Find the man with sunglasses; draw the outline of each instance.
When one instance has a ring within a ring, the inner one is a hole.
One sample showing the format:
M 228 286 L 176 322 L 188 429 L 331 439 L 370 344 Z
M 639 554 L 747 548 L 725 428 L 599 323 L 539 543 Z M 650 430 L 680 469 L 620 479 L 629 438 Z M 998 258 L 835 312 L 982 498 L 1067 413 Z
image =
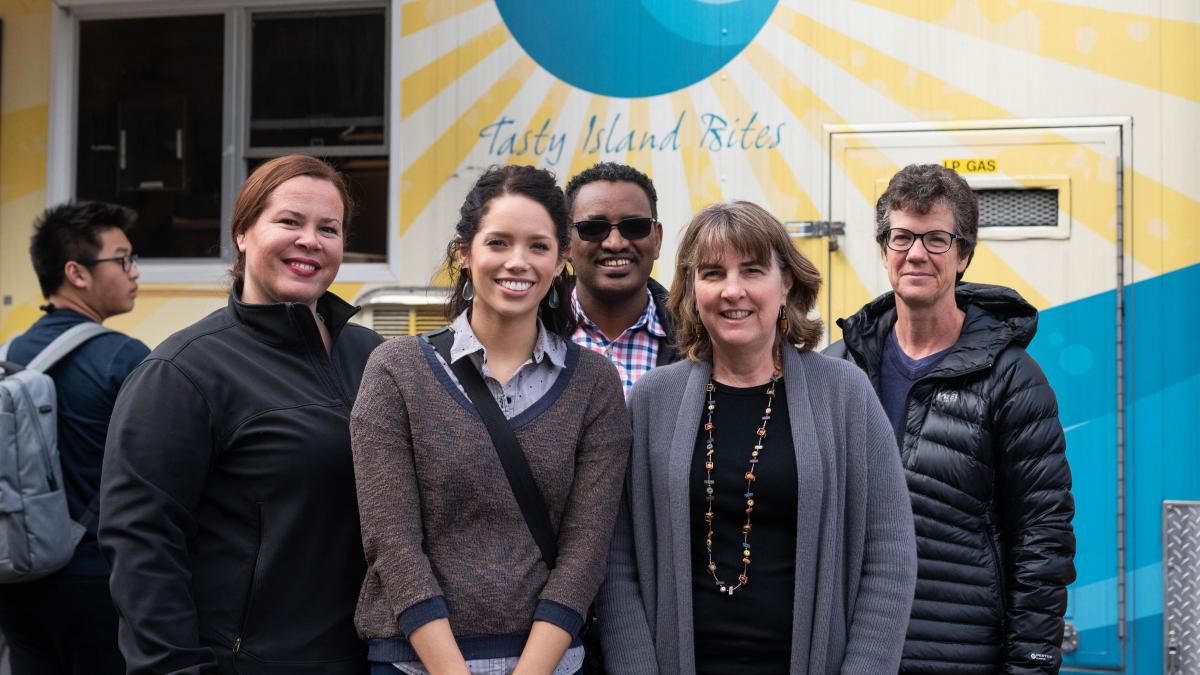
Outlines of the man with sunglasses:
M 673 329 L 666 307 L 667 290 L 650 277 L 654 262 L 659 256 L 663 234 L 662 225 L 657 219 L 657 195 L 652 182 L 645 174 L 627 165 L 605 162 L 590 167 L 571 179 L 566 188 L 568 207 L 574 223 L 570 257 L 576 278 L 572 298 L 580 323 L 573 337 L 576 343 L 604 354 L 618 369 L 626 394 L 639 378 L 654 367 L 678 360 L 678 355 L 672 347 Z
M 909 165 L 894 176 L 876 206 L 876 236 L 893 291 L 873 300 L 853 316 L 838 321 L 844 336 L 825 353 L 853 361 L 867 372 L 894 427 L 906 472 L 918 546 L 918 580 L 900 673 L 1057 673 L 1068 586 L 1075 578 L 1071 480 L 1055 396 L 1037 363 L 1024 351 L 1036 332 L 1037 311 L 1014 291 L 1004 287 L 960 282 L 974 252 L 978 230 L 978 206 L 975 194 L 958 174 L 939 165 Z
M 126 232 L 135 223 L 135 212 L 113 204 L 85 202 L 51 207 L 37 220 L 30 248 L 33 267 L 47 304 L 41 307 L 46 313 L 23 334 L 10 341 L 4 360 L 25 365 L 56 338 L 70 328 L 90 322 L 99 323 L 133 309 L 137 291 L 138 265 Z M 38 580 L 0 586 L 0 629 L 9 642 L 12 675 L 89 673 L 101 675 L 125 673 L 125 665 L 117 646 L 118 619 L 108 591 L 109 568 L 97 549 L 95 516 L 90 516 L 90 524 L 66 568 Z M 95 509 L 108 424 L 117 393 L 126 377 L 149 352 L 145 343 L 112 330 L 90 338 L 46 371 L 56 384 L 58 445 L 69 514 L 78 523 L 87 511 Z

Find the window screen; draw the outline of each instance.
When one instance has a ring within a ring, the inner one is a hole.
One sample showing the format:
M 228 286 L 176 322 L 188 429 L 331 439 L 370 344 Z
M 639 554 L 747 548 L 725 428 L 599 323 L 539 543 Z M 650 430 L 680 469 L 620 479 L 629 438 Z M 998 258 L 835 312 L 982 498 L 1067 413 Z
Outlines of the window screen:
M 976 189 L 979 205 L 979 227 L 1057 227 L 1059 206 L 1058 201 L 1058 189 L 1035 189 L 1005 188 L 1003 189 Z

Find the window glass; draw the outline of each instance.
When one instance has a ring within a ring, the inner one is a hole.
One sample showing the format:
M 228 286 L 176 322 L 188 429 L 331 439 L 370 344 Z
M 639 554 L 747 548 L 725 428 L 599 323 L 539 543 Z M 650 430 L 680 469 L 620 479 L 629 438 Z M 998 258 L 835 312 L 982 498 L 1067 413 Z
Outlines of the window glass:
M 292 147 L 366 145 L 384 145 L 386 20 L 383 8 L 359 10 L 254 14 L 252 29 L 252 55 L 250 143 L 251 147 Z
M 223 95 L 224 19 L 223 15 L 84 21 L 80 23 L 76 198 L 116 202 L 137 210 L 140 221 L 129 237 L 142 258 L 199 258 L 220 256 L 221 150 Z

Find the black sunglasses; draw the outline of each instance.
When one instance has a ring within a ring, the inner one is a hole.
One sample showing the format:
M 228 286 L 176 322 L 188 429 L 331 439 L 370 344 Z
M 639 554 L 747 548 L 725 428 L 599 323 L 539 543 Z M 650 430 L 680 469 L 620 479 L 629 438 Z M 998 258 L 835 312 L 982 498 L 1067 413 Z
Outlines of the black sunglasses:
M 656 219 L 649 217 L 633 217 L 626 218 L 615 224 L 605 220 L 596 219 L 579 221 L 573 224 L 581 240 L 592 242 L 601 242 L 608 238 L 612 228 L 616 227 L 624 239 L 631 241 L 643 239 L 650 234 Z

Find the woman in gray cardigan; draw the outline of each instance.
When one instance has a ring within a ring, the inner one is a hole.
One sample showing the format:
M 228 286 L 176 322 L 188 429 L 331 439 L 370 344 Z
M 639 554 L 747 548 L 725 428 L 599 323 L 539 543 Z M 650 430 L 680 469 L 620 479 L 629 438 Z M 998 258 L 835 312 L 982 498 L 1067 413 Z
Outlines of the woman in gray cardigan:
M 819 321 L 808 318 L 821 282 L 817 270 L 793 247 L 782 223 L 756 205 L 739 202 L 709 206 L 694 218 L 681 241 L 670 301 L 685 361 L 654 370 L 636 384 L 629 399 L 635 438 L 626 490 L 597 611 L 607 670 L 614 673 L 858 673 L 870 675 L 896 673 L 915 584 L 916 556 L 909 501 L 893 434 L 867 379 L 857 369 L 812 352 L 823 331 Z

